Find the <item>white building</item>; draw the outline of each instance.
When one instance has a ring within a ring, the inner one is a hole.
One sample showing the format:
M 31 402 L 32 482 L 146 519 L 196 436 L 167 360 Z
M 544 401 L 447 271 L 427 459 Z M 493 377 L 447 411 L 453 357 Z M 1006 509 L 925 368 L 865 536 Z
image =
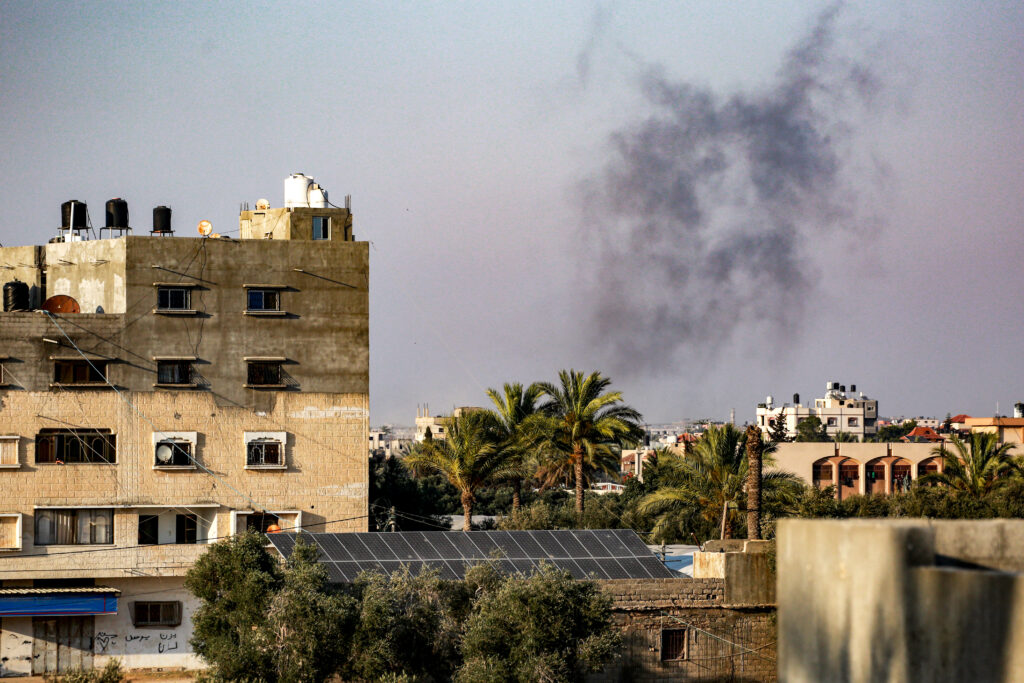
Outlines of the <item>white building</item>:
M 825 396 L 814 400 L 813 406 L 806 406 L 800 403 L 799 394 L 794 394 L 793 402 L 777 406 L 769 395 L 765 402 L 758 405 L 756 414 L 757 424 L 766 435 L 770 432 L 773 422 L 781 417 L 785 422 L 787 437 L 792 438 L 796 437 L 798 424 L 809 417 L 818 417 L 831 437 L 840 432 L 848 433 L 861 441 L 877 433 L 878 404 L 877 400 L 868 398 L 863 392 L 857 392 L 856 385 L 851 385 L 848 393 L 845 385 L 841 385 L 837 382 L 827 382 Z

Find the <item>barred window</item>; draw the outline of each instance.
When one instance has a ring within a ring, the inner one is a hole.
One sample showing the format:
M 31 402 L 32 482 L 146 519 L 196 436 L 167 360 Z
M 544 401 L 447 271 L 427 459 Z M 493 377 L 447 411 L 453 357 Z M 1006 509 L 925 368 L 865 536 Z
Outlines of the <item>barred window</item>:
M 281 385 L 282 369 L 282 362 L 248 361 L 247 384 L 256 386 L 263 385 Z
M 116 436 L 105 430 L 69 429 L 65 430 L 47 429 L 40 432 L 36 438 L 35 463 L 79 464 L 83 463 L 102 464 L 114 464 L 116 460 Z
M 188 384 L 192 383 L 192 362 L 185 360 L 165 360 L 157 362 L 157 382 L 160 384 Z
M 132 617 L 133 625 L 137 627 L 174 626 L 180 625 L 182 620 L 182 603 L 178 601 L 135 601 L 132 605 Z
M 192 291 L 188 288 L 170 287 L 158 287 L 157 293 L 158 297 L 157 310 L 190 310 L 191 306 L 190 297 Z
M 106 383 L 108 361 L 94 360 L 83 360 L 58 360 L 54 362 L 54 383 L 66 385 Z
M 667 629 L 661 631 L 661 661 L 667 661 L 684 660 L 688 658 L 687 645 L 687 641 L 688 629 Z
M 271 440 L 254 440 L 247 443 L 247 458 L 246 462 L 247 466 L 259 467 L 262 466 L 283 466 L 282 445 L 280 442 Z

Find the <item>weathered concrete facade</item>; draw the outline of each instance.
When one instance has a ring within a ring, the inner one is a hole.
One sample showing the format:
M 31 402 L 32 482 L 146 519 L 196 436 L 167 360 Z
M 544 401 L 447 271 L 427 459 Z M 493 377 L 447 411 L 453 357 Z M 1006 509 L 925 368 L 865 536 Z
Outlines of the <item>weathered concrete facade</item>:
M 11 676 L 103 665 L 108 657 L 120 657 L 127 668 L 193 668 L 201 664 L 188 645 L 194 601 L 183 587 L 183 575 L 210 543 L 250 527 L 300 527 L 316 531 L 363 531 L 367 530 L 369 369 L 368 244 L 353 241 L 351 213 L 343 209 L 278 209 L 271 235 L 258 234 L 251 216 L 239 221 L 245 240 L 133 236 L 0 248 L 0 285 L 16 280 L 27 285 L 28 310 L 0 312 L 0 473 L 4 494 L 0 507 L 0 675 Z M 119 592 L 118 602 L 63 613 L 64 600 Z M 58 294 L 74 299 L 80 313 L 40 311 L 45 301 Z

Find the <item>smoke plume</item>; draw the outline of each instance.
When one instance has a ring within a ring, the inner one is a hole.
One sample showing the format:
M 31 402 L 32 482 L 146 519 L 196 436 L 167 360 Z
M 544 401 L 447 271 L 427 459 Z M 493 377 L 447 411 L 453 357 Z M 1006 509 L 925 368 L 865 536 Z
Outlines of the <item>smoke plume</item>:
M 654 370 L 685 357 L 708 357 L 743 330 L 756 329 L 776 337 L 798 330 L 814 299 L 817 270 L 814 259 L 816 244 L 857 224 L 857 201 L 850 180 L 850 145 L 855 128 L 847 119 L 860 105 L 869 104 L 879 85 L 875 74 L 862 64 L 845 60 L 835 54 L 835 7 L 820 16 L 810 32 L 787 55 L 768 89 L 727 94 L 668 79 L 660 68 L 647 67 L 639 79 L 640 91 L 651 114 L 611 135 L 611 159 L 600 173 L 584 183 L 582 241 L 596 309 L 593 334 L 614 354 L 610 364 L 624 370 Z

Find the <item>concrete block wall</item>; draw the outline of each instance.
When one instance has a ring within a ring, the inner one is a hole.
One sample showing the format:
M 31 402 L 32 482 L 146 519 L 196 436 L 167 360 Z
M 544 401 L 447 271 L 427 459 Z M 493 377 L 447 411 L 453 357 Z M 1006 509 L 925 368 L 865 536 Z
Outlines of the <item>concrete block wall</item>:
M 23 514 L 22 551 L 3 553 L 3 579 L 85 576 L 137 576 L 139 569 L 151 576 L 181 575 L 201 551 L 202 546 L 168 545 L 137 548 L 139 506 L 158 505 L 190 510 L 188 505 L 214 505 L 215 537 L 231 534 L 231 512 L 257 509 L 302 511 L 302 525 L 311 531 L 366 531 L 368 496 L 368 398 L 366 394 L 309 394 L 277 393 L 270 410 L 257 413 L 241 407 L 218 406 L 209 394 L 181 392 L 165 393 L 143 392 L 124 394 L 130 405 L 112 390 L 75 392 L 8 392 L 0 402 L 0 434 L 19 434 L 19 468 L 0 470 L 0 482 L 5 493 L 0 512 Z M 34 546 L 34 508 L 38 507 L 114 507 L 114 546 L 126 549 L 113 552 L 94 552 L 107 546 Z M 116 436 L 116 464 L 35 464 L 35 435 L 41 428 L 72 427 L 112 429 Z M 198 445 L 195 456 L 204 468 L 169 471 L 154 469 L 153 431 L 197 431 Z M 285 470 L 246 470 L 244 431 L 286 431 Z

